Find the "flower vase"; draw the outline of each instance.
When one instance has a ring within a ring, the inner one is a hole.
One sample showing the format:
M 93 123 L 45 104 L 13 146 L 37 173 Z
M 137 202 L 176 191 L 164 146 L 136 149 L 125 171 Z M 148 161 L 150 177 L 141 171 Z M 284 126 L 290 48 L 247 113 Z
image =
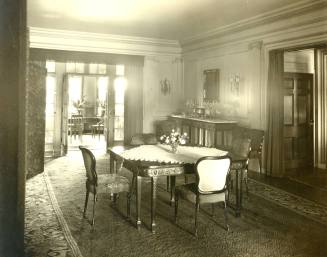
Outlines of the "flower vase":
M 177 152 L 178 144 L 171 144 L 171 151 L 172 153 L 176 153 Z

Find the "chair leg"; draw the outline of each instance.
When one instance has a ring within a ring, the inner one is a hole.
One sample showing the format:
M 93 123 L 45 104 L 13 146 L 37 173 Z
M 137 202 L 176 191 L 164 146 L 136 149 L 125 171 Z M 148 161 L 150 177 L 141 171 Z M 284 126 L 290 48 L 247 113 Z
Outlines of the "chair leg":
M 113 204 L 116 205 L 117 199 L 117 193 L 114 193 L 113 196 Z
M 198 220 L 199 206 L 200 206 L 198 200 L 196 201 L 195 210 L 195 235 L 197 238 L 198 234 Z
M 127 218 L 130 219 L 130 215 L 131 217 L 130 212 L 131 197 L 131 192 L 128 192 L 127 195 Z
M 170 189 L 170 176 L 167 176 L 166 179 L 166 189 L 169 193 Z
M 249 194 L 248 189 L 248 178 L 247 169 L 245 173 L 244 181 L 246 188 L 246 190 L 247 198 Z
M 83 217 L 85 218 L 86 217 L 86 213 L 88 202 L 89 196 L 89 192 L 87 189 L 86 194 L 85 202 L 84 206 Z
M 91 222 L 92 226 L 93 226 L 95 222 L 95 207 L 97 199 L 97 195 L 95 194 L 94 194 L 93 209 L 92 224 Z
M 187 184 L 188 184 L 188 180 L 189 182 L 188 177 L 187 175 L 186 175 L 184 175 L 184 183 Z
M 178 194 L 175 193 L 175 211 L 174 220 L 176 224 L 177 222 L 178 208 L 178 204 L 179 198 Z
M 225 222 L 226 230 L 229 231 L 228 219 L 227 212 L 227 205 L 225 200 L 224 203 L 224 212 Z

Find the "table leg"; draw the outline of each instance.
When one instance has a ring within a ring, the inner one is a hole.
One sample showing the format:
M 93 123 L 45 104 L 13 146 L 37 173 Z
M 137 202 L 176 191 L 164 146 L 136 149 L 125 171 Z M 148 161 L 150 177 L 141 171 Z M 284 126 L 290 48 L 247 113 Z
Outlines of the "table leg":
M 123 160 L 116 160 L 115 171 L 116 175 L 122 168 L 123 162 Z
M 175 188 L 176 180 L 176 176 L 170 176 L 170 190 L 171 194 L 170 205 L 172 206 L 174 204 L 175 200 Z
M 156 225 L 155 219 L 156 207 L 156 200 L 157 182 L 157 177 L 151 177 L 151 230 L 153 234 L 155 233 Z
M 241 207 L 242 189 L 242 182 L 240 177 L 242 177 L 242 171 L 241 169 L 237 169 L 236 171 L 235 169 L 236 175 L 235 183 L 236 185 L 236 206 L 235 213 L 236 217 L 239 217 L 241 214 Z M 240 176 L 239 172 L 240 173 L 241 171 L 241 176 Z
M 110 154 L 110 171 L 109 171 L 112 175 L 114 172 L 114 164 L 115 160 L 112 154 Z
M 141 213 L 141 183 L 142 181 L 140 176 L 137 176 L 136 189 L 136 209 L 137 215 L 136 224 L 138 229 L 140 229 L 141 223 L 140 215 Z

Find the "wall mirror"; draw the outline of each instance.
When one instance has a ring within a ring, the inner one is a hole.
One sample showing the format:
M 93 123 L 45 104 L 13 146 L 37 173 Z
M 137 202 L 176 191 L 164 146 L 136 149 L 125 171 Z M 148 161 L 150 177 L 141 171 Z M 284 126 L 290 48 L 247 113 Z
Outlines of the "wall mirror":
M 204 70 L 203 73 L 204 78 L 203 91 L 203 97 L 204 101 L 219 101 L 219 69 L 212 69 L 210 70 Z

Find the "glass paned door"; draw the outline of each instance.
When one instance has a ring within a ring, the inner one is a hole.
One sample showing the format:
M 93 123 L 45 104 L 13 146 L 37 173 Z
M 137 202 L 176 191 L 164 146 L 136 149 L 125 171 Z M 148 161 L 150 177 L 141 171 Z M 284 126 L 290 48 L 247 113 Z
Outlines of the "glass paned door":
M 126 80 L 122 77 L 117 77 L 114 82 L 115 94 L 115 108 L 114 129 L 114 141 L 123 141 L 124 139 L 124 101 L 126 84 Z
M 47 75 L 46 82 L 46 114 L 45 135 L 45 156 L 48 157 L 52 157 L 54 154 L 54 139 L 55 117 L 55 110 L 56 88 L 56 77 L 53 75 Z

